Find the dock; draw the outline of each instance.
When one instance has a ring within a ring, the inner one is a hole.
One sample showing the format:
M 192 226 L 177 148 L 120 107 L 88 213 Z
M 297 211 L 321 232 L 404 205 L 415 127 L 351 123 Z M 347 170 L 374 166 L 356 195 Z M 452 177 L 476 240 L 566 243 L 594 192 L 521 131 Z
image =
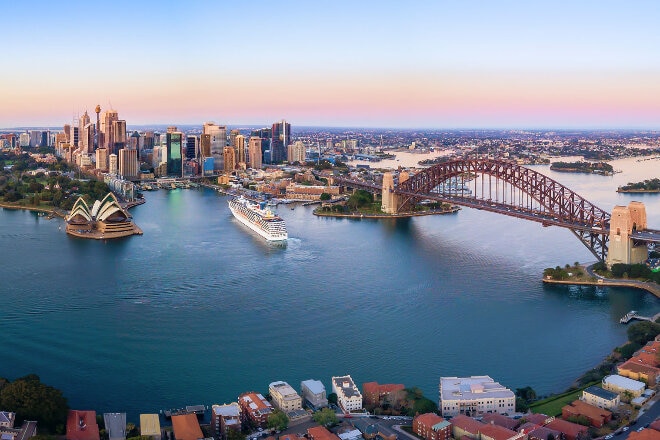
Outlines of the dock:
M 643 316 L 639 315 L 637 311 L 632 310 L 625 315 L 620 319 L 620 324 L 627 324 L 632 320 L 636 320 L 654 322 L 660 317 L 660 312 L 651 317 Z
M 203 405 L 193 405 L 191 406 L 186 406 L 185 408 L 175 409 L 169 409 L 161 411 L 165 418 L 170 418 L 173 416 L 190 414 L 194 414 L 199 417 L 203 417 L 207 408 Z

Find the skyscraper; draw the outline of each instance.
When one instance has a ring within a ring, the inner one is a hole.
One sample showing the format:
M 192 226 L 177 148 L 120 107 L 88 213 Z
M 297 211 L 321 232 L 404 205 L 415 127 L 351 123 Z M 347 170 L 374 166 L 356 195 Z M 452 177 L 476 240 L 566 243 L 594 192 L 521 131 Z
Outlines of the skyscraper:
M 306 150 L 304 144 L 300 141 L 296 141 L 295 143 L 288 146 L 287 149 L 287 161 L 290 163 L 296 163 L 294 162 L 305 163 Z
M 167 175 L 170 176 L 178 177 L 182 176 L 182 159 L 183 133 L 174 131 L 169 133 L 169 129 L 166 135 Z
M 226 126 L 220 126 L 210 122 L 204 123 L 203 134 L 210 134 L 210 154 L 214 159 L 214 170 L 223 170 L 223 156 L 224 148 L 227 143 L 227 139 Z
M 290 143 L 290 137 L 291 125 L 284 120 L 280 122 L 272 124 L 271 151 L 271 163 L 279 163 L 285 160 L 287 153 L 287 148 Z
M 107 151 L 112 151 L 114 146 L 115 140 L 113 129 L 113 122 L 118 120 L 118 112 L 114 110 L 108 110 L 103 113 L 101 120 L 101 131 L 103 134 L 103 146 L 109 150 Z
M 255 136 L 251 136 L 249 140 L 248 153 L 249 167 L 255 169 L 260 169 L 262 165 L 262 141 L 261 137 Z
M 240 135 L 240 131 L 237 129 L 232 129 L 230 132 L 230 140 L 229 144 L 234 147 L 236 147 L 236 145 L 235 141 L 237 136 Z
M 245 136 L 238 134 L 234 141 L 234 146 L 236 150 L 236 155 L 237 163 L 243 163 L 243 164 L 247 163 L 246 159 L 246 155 Z
M 211 157 L 211 138 L 210 134 L 202 134 L 200 138 L 200 154 L 202 158 L 206 158 Z
M 235 155 L 235 150 L 233 146 L 228 146 L 224 148 L 224 173 L 230 173 L 235 170 L 236 166 Z
M 119 150 L 118 163 L 118 172 L 121 177 L 126 180 L 132 180 L 138 178 L 138 169 L 137 150 L 133 149 L 124 148 Z
M 194 135 L 188 135 L 186 138 L 186 142 L 185 157 L 188 159 L 193 159 L 197 158 L 198 154 L 199 145 L 198 144 L 198 137 Z
M 112 130 L 114 138 L 113 147 L 113 153 L 117 154 L 119 150 L 125 148 L 127 143 L 126 122 L 125 120 L 115 120 L 112 124 Z

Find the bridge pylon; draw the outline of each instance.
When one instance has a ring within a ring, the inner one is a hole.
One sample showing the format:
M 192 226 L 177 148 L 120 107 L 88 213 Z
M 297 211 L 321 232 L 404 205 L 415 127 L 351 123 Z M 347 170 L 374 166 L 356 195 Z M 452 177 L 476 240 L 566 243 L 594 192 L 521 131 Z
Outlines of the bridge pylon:
M 399 203 L 399 197 L 394 191 L 394 178 L 392 172 L 387 172 L 383 174 L 382 191 L 382 202 L 381 207 L 382 211 L 388 214 L 394 214 L 397 212 Z
M 626 264 L 636 264 L 644 262 L 648 257 L 648 249 L 646 244 L 636 245 L 630 235 L 636 231 L 643 231 L 647 229 L 647 219 L 645 207 L 644 203 L 632 201 L 628 206 L 615 206 L 611 214 L 610 225 L 609 243 L 606 262 L 607 266 L 611 268 L 613 264 L 621 263 Z

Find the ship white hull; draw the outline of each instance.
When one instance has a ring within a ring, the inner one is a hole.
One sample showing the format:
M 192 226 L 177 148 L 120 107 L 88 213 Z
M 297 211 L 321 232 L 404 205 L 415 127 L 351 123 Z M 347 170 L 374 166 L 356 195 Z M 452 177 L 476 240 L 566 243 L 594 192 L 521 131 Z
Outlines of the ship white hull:
M 230 201 L 229 206 L 230 210 L 235 218 L 250 229 L 268 241 L 284 241 L 288 239 L 288 235 L 286 232 L 284 233 L 273 234 L 265 230 L 258 225 L 249 220 L 244 213 L 239 208 L 235 208 Z

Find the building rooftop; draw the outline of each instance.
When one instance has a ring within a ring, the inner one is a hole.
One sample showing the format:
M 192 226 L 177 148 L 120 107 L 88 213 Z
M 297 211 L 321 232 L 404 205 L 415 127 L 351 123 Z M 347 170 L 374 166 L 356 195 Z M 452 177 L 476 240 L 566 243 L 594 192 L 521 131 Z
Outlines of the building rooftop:
M 335 388 L 342 391 L 345 397 L 362 397 L 361 393 L 360 393 L 352 379 L 350 375 L 334 377 L 331 378 L 335 386 Z
M 238 418 L 240 415 L 240 409 L 237 402 L 231 402 L 233 403 L 222 405 L 212 405 L 212 413 L 216 415 L 220 416 L 224 418 Z
M 574 438 L 578 437 L 582 433 L 588 432 L 588 427 L 571 422 L 563 420 L 563 419 L 556 418 L 547 424 L 546 427 L 561 432 L 570 437 Z
M 609 391 L 597 386 L 590 386 L 584 390 L 584 393 L 592 394 L 602 399 L 607 400 L 615 400 L 618 396 L 618 394 L 611 391 Z
M 239 395 L 239 403 L 241 403 L 245 406 L 247 406 L 249 411 L 257 412 L 268 413 L 272 412 L 273 408 L 271 404 L 265 398 L 261 393 L 250 392 Z
M 444 421 L 444 419 L 438 415 L 434 413 L 426 413 L 420 415 L 416 417 L 415 418 L 414 420 L 427 426 L 432 426 L 443 421 Z
M 485 424 L 465 415 L 460 414 L 451 418 L 451 424 L 455 427 L 459 428 L 469 433 L 476 435 L 480 430 Z
M 310 437 L 314 440 L 340 440 L 339 437 L 329 431 L 325 428 L 321 426 L 314 427 L 310 427 L 307 431 Z
M 291 396 L 293 397 L 294 395 L 299 397 L 297 393 L 288 383 L 281 381 L 272 382 L 269 386 L 269 389 L 275 391 L 284 397 Z
M 508 429 L 515 430 L 519 423 L 518 421 L 500 414 L 498 413 L 487 413 L 482 418 L 482 423 L 492 424 L 504 427 Z
M 160 423 L 158 414 L 140 414 L 140 434 L 143 436 L 160 436 L 161 432 Z
M 593 419 L 605 418 L 611 416 L 611 412 L 607 410 L 591 405 L 580 400 L 576 400 L 568 405 L 564 406 L 564 408 L 567 408 L 570 412 L 579 414 L 587 417 Z
M 528 422 L 519 427 L 518 432 L 523 432 L 532 438 L 547 440 L 551 434 L 554 439 L 560 438 L 561 432 L 547 427 L 541 426 L 534 424 Z
M 303 385 L 310 390 L 310 392 L 314 393 L 315 394 L 320 394 L 324 392 L 325 392 L 325 388 L 322 382 L 317 380 L 311 379 L 300 382 L 302 387 L 302 385 Z
M 13 427 L 15 418 L 15 413 L 6 411 L 0 411 L 0 424 L 6 424 L 11 428 Z
M 204 438 L 199 423 L 195 414 L 187 414 L 183 415 L 172 416 L 172 426 L 176 440 L 196 440 Z
M 126 439 L 126 413 L 104 413 L 103 418 L 104 418 L 105 428 L 107 430 L 110 440 L 121 440 Z
M 650 428 L 646 428 L 639 432 L 635 431 L 631 432 L 628 438 L 631 440 L 660 440 L 660 432 Z
M 517 432 L 508 429 L 497 425 L 491 424 L 483 424 L 479 431 L 482 435 L 491 438 L 495 440 L 507 440 L 517 436 L 518 434 Z
M 454 377 L 441 377 L 440 382 L 441 400 L 468 400 L 481 399 L 486 397 L 499 398 L 509 398 L 514 397 L 514 393 L 488 376 L 473 376 L 464 378 Z
M 69 410 L 67 418 L 66 440 L 99 440 L 100 436 L 98 426 L 96 422 L 96 411 L 89 411 Z
M 644 389 L 645 385 L 643 382 L 631 379 L 623 376 L 617 375 L 609 375 L 602 380 L 603 384 L 611 384 L 620 388 L 632 390 Z

